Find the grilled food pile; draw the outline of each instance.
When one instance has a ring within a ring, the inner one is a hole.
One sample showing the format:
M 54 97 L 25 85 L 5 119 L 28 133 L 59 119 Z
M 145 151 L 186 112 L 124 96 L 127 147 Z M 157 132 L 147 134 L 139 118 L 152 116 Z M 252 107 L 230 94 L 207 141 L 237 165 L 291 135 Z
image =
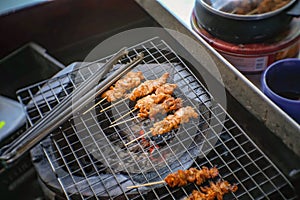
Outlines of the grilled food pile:
M 127 91 L 139 85 L 144 78 L 142 72 L 128 72 L 122 79 L 118 80 L 115 84 L 115 86 L 111 86 L 110 89 L 103 93 L 101 96 L 103 98 L 110 102 L 115 101 L 125 96 Z
M 171 95 L 177 86 L 176 84 L 170 84 L 166 83 L 156 89 L 154 94 L 148 95 L 138 100 L 134 108 L 139 110 L 138 116 L 141 118 L 147 118 L 148 116 L 153 119 L 155 115 L 159 113 L 167 113 L 171 111 L 176 110 L 182 106 L 182 101 L 180 98 L 176 99 L 173 97 Z
M 194 183 L 200 186 L 202 184 L 208 179 L 212 179 L 218 176 L 219 172 L 216 167 L 210 168 L 210 169 L 204 166 L 201 169 L 191 168 L 187 170 L 179 170 L 176 172 L 168 175 L 164 180 L 168 186 L 173 187 L 181 187 L 186 185 L 189 183 Z M 214 200 L 216 197 L 218 200 L 222 200 L 225 194 L 231 192 L 236 192 L 238 188 L 235 184 L 231 185 L 228 181 L 223 180 L 219 180 L 215 183 L 212 181 L 209 182 L 209 186 L 200 187 L 200 191 L 198 190 L 193 190 L 192 194 L 183 200 Z
M 162 120 L 158 122 L 154 123 L 153 127 L 151 128 L 150 129 L 151 132 L 153 136 L 155 136 L 170 132 L 172 130 L 178 128 L 180 124 L 186 123 L 190 121 L 188 120 L 191 118 L 196 118 L 199 116 L 198 115 L 195 110 L 191 107 L 190 106 L 186 106 L 179 109 L 172 115 L 169 115 Z
M 167 83 L 167 79 L 169 78 L 169 73 L 165 73 L 157 79 L 151 80 L 147 80 L 135 87 L 137 83 L 139 83 L 144 78 L 141 72 L 131 72 L 131 74 L 126 76 L 122 79 L 121 79 L 113 86 L 107 91 L 103 93 L 102 98 L 106 98 L 109 102 L 123 97 L 132 101 L 137 101 L 132 112 L 139 109 L 137 116 L 142 119 L 149 118 L 153 120 L 158 113 L 163 114 L 167 114 L 172 112 L 176 112 L 174 114 L 170 114 L 166 117 L 160 121 L 156 122 L 150 130 L 153 136 L 161 135 L 169 132 L 174 129 L 178 128 L 180 124 L 189 122 L 189 118 L 197 118 L 198 116 L 197 112 L 190 106 L 183 107 L 183 100 L 180 98 L 176 98 L 172 96 L 173 93 L 177 86 L 176 84 Z M 124 93 L 133 88 L 134 88 L 130 93 L 126 94 Z M 118 102 L 114 103 L 117 104 Z
M 174 91 L 178 86 L 175 84 L 167 83 L 167 79 L 169 78 L 169 73 L 165 73 L 157 79 L 153 80 L 147 80 L 143 83 L 139 83 L 145 78 L 141 72 L 131 72 L 115 83 L 115 86 L 111 86 L 110 89 L 103 93 L 101 97 L 111 102 L 121 98 L 129 99 L 136 102 L 134 108 L 131 112 L 139 110 L 137 116 L 142 119 L 149 118 L 153 120 L 158 113 L 167 114 L 167 116 L 161 120 L 154 123 L 149 132 L 154 136 L 161 135 L 178 128 L 180 124 L 187 123 L 192 118 L 198 118 L 198 113 L 190 106 L 183 106 L 183 100 L 172 96 Z M 129 188 L 137 188 L 143 186 L 149 186 L 153 184 L 158 184 L 165 183 L 170 187 L 181 187 L 185 186 L 189 183 L 194 183 L 197 185 L 203 184 L 206 180 L 216 178 L 219 174 L 217 167 L 210 168 L 210 169 L 204 166 L 200 169 L 192 168 L 185 170 L 179 170 L 166 176 L 164 180 L 157 182 L 144 184 L 144 185 L 128 187 Z M 201 187 L 201 191 L 194 190 L 190 196 L 185 198 L 185 200 L 199 200 L 206 199 L 211 200 L 216 198 L 219 200 L 223 199 L 223 195 L 229 192 L 235 192 L 238 186 L 229 184 L 227 181 L 219 180 L 217 183 L 209 182 L 210 186 Z M 126 94 L 130 89 L 134 89 L 130 93 Z M 136 139 L 144 138 L 145 134 Z
M 230 3 L 230 7 L 228 4 L 224 9 L 225 12 L 229 12 L 234 14 L 247 15 L 261 14 L 274 11 L 284 6 L 290 2 L 290 0 L 245 0 L 241 1 L 231 1 Z
M 193 190 L 192 194 L 184 199 L 185 200 L 215 200 L 216 198 L 219 200 L 223 200 L 223 196 L 227 193 L 232 192 L 236 192 L 238 188 L 236 185 L 232 185 L 227 181 L 222 181 L 220 180 L 215 183 L 213 182 L 209 182 L 210 186 L 201 187 L 200 190 L 202 191 L 197 190 Z
M 219 173 L 218 169 L 215 167 L 214 167 L 210 169 L 204 166 L 203 165 L 202 169 L 191 168 L 187 170 L 178 170 L 176 173 L 168 174 L 164 180 L 170 187 L 174 187 L 178 186 L 179 187 L 187 185 L 189 183 L 197 183 L 195 184 L 200 185 L 203 183 L 208 179 L 217 177 Z
M 222 200 L 224 195 L 230 192 L 236 192 L 239 187 L 235 184 L 231 185 L 228 181 L 219 179 L 217 182 L 209 181 L 209 186 L 201 186 L 206 180 L 216 178 L 219 174 L 219 170 L 215 167 L 209 168 L 204 166 L 200 169 L 192 168 L 185 170 L 179 170 L 166 176 L 164 180 L 155 182 L 152 182 L 140 185 L 137 185 L 126 187 L 131 189 L 140 187 L 166 183 L 170 187 L 181 187 L 185 186 L 190 183 L 194 183 L 199 186 L 200 186 L 200 190 L 193 190 L 189 196 L 184 198 L 184 200 L 213 200 L 217 198 L 218 200 Z

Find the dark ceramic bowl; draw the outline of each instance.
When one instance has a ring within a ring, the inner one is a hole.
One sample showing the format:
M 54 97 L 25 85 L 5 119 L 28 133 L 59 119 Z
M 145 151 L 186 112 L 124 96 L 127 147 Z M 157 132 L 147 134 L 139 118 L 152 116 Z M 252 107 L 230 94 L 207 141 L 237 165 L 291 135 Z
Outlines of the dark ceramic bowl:
M 216 2 L 209 0 L 195 0 L 194 11 L 197 20 L 199 24 L 208 32 L 212 35 L 222 40 L 229 42 L 238 44 L 259 43 L 273 38 L 282 33 L 289 28 L 289 25 L 293 17 L 300 17 L 300 0 L 292 0 L 286 5 L 278 9 L 271 12 L 261 14 L 249 15 L 241 15 L 224 12 L 211 6 L 211 2 Z M 217 1 L 225 3 L 227 1 L 221 0 Z

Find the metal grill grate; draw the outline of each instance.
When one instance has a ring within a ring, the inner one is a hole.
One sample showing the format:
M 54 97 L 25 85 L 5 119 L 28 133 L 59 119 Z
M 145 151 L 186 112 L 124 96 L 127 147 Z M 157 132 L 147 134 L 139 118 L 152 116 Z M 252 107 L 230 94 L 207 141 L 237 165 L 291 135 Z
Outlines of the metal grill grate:
M 84 116 L 77 112 L 67 121 L 50 134 L 48 138 L 41 142 L 41 146 L 67 199 L 182 199 L 190 194 L 193 189 L 199 190 L 199 186 L 192 184 L 178 188 L 171 188 L 165 185 L 159 185 L 134 189 L 126 189 L 127 186 L 161 180 L 168 174 L 179 169 L 186 169 L 190 167 L 217 166 L 221 175 L 217 177 L 237 184 L 239 189 L 234 193 L 226 194 L 223 199 L 296 199 L 293 187 L 285 177 L 257 146 L 250 139 L 218 103 L 213 98 L 198 79 L 189 69 L 185 62 L 162 40 L 158 38 L 153 38 L 130 48 L 131 53 L 119 63 L 125 63 L 139 52 L 143 52 L 145 57 L 142 63 L 133 70 L 142 71 L 146 79 L 156 79 L 166 72 L 170 73 L 169 83 L 177 83 L 178 87 L 173 94 L 183 99 L 183 104 L 193 106 L 201 117 L 186 124 L 181 125 L 179 129 L 164 137 L 156 138 L 148 146 L 144 146 L 139 142 L 135 143 L 127 148 L 123 147 L 125 143 L 138 136 L 140 129 L 147 131 L 153 122 L 147 121 L 132 121 L 109 129 L 111 122 L 128 112 L 133 106 L 128 100 L 124 101 L 105 112 L 98 112 L 111 104 L 107 102 L 101 104 Z M 50 111 L 79 84 L 91 75 L 108 58 L 104 58 L 95 63 L 66 74 L 23 89 L 17 92 L 19 99 L 26 109 L 28 122 L 32 125 Z M 123 118 L 125 119 L 131 118 L 135 114 Z M 95 101 L 101 100 L 97 97 Z

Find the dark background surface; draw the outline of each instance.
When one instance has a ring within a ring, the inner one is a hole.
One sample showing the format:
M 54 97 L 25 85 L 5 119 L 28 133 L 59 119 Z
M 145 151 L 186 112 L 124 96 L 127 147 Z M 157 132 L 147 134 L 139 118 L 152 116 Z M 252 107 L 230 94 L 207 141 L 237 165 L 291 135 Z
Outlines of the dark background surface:
M 140 7 L 132 0 L 60 0 L 36 4 L 6 13 L 3 13 L 0 17 L 0 60 L 0 94 L 16 100 L 16 91 L 20 89 L 40 81 L 51 77 L 63 67 L 68 65 L 73 62 L 83 60 L 90 51 L 97 45 L 109 37 L 123 31 L 135 28 L 142 27 L 157 26 L 153 19 Z M 37 179 L 37 175 L 31 163 L 31 157 L 28 155 L 9 170 L 0 174 L 0 199 L 21 199 L 25 200 L 40 199 L 45 199 L 44 193 Z M 15 136 L 24 131 L 25 127 L 22 128 L 4 141 L 0 141 L 0 147 L 13 140 Z
M 101 41 L 110 36 L 117 33 L 131 28 L 145 26 L 154 26 L 154 21 L 132 0 L 61 0 L 59 1 L 51 1 L 22 9 L 17 11 L 0 16 L 0 28 L 1 32 L 0 43 L 1 47 L 0 52 L 0 58 L 2 58 L 23 45 L 29 42 L 34 42 L 46 48 L 48 52 L 62 62 L 67 63 L 77 60 Z

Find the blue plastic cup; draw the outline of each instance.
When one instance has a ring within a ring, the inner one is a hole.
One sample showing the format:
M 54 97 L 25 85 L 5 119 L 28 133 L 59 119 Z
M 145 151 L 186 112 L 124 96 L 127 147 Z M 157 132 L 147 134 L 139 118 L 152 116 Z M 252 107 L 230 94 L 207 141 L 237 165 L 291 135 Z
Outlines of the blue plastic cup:
M 289 58 L 287 59 L 280 60 L 271 64 L 264 72 L 262 76 L 261 85 L 262 83 L 262 89 L 263 93 L 267 96 L 283 110 L 288 114 L 300 124 L 300 58 Z

